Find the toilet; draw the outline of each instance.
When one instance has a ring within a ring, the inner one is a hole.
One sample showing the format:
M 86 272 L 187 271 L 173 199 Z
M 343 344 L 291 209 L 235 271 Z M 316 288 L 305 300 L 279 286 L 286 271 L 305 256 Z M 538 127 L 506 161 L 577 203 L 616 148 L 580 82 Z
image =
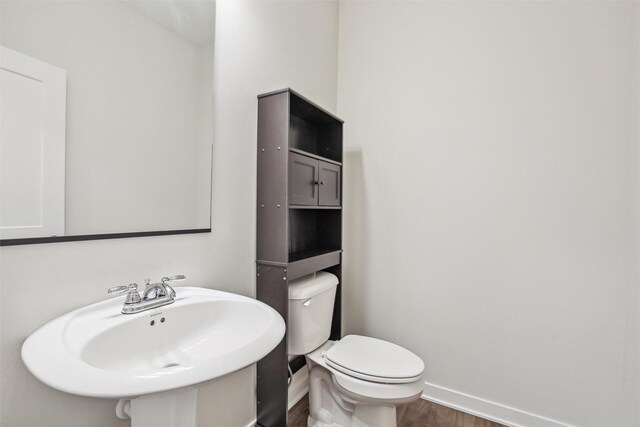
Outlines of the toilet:
M 417 355 L 398 345 L 379 339 L 356 335 L 348 335 L 338 341 L 329 340 L 338 277 L 330 273 L 321 271 L 291 282 L 289 286 L 289 319 L 287 333 L 287 350 L 290 355 L 305 355 L 309 372 L 309 427 L 387 427 L 396 426 L 396 406 L 416 400 L 421 396 L 424 386 L 423 378 L 424 363 Z

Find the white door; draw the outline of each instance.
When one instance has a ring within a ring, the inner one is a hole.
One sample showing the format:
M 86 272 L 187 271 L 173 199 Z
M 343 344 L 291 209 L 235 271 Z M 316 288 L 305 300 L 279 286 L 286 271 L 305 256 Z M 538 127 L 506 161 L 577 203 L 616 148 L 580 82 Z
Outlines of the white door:
M 66 71 L 7 48 L 0 46 L 0 239 L 60 236 L 64 235 L 65 176 Z

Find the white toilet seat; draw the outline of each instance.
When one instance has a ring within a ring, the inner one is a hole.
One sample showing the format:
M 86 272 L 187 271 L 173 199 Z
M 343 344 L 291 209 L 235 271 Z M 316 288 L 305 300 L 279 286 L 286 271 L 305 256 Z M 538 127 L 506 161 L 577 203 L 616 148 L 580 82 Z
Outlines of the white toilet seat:
M 421 379 L 423 374 L 412 377 L 404 378 L 392 378 L 369 375 L 363 374 L 359 372 L 350 370 L 347 368 L 335 363 L 328 359 L 326 361 L 327 366 L 334 370 L 346 375 L 352 378 L 355 378 L 370 382 L 385 384 L 401 384 L 410 383 Z
M 424 383 L 422 378 L 422 374 L 410 380 L 406 378 L 396 382 L 390 382 L 388 378 L 376 377 L 377 381 L 371 381 L 354 375 L 350 375 L 344 368 L 340 370 L 333 367 L 328 362 L 327 354 L 334 346 L 334 342 L 328 340 L 324 345 L 307 355 L 307 358 L 314 364 L 320 365 L 330 371 L 337 386 L 350 394 L 357 395 L 349 397 L 365 402 L 370 402 L 383 401 L 401 403 L 405 400 L 410 400 L 414 399 L 422 394 L 424 387 Z M 335 343 L 336 346 L 342 340 Z M 371 339 L 373 338 L 361 337 Z M 386 381 L 379 381 L 383 379 Z
M 330 367 L 348 376 L 377 383 L 394 384 L 412 383 L 421 379 L 424 372 L 424 362 L 415 354 L 400 346 L 383 340 L 357 335 L 348 335 L 333 345 L 327 352 L 325 356 L 326 364 Z

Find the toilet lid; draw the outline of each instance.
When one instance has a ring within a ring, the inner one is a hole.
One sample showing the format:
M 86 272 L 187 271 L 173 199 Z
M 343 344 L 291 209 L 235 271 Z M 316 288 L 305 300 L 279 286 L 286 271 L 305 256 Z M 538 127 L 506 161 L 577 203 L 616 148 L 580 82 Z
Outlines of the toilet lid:
M 383 383 L 408 383 L 420 379 L 424 371 L 424 364 L 421 358 L 404 348 L 389 342 L 373 338 L 355 335 L 348 335 L 337 342 L 327 351 L 325 358 L 327 365 L 345 374 L 369 381 Z

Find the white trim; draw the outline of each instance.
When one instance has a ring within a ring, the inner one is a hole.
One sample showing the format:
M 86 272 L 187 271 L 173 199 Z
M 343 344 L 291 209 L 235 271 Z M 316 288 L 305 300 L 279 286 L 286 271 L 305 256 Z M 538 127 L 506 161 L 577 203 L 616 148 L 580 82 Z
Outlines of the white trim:
M 436 385 L 431 383 L 425 382 L 425 389 L 421 397 L 422 399 L 434 402 L 454 409 L 509 426 L 516 427 L 571 427 L 570 425 L 557 420 L 552 419 L 494 402 Z
M 292 381 L 288 389 L 288 411 L 301 399 L 309 392 L 308 370 L 307 366 L 304 366 L 294 374 Z
M 257 423 L 257 419 L 254 419 L 254 420 L 245 426 L 246 427 L 256 427 Z

